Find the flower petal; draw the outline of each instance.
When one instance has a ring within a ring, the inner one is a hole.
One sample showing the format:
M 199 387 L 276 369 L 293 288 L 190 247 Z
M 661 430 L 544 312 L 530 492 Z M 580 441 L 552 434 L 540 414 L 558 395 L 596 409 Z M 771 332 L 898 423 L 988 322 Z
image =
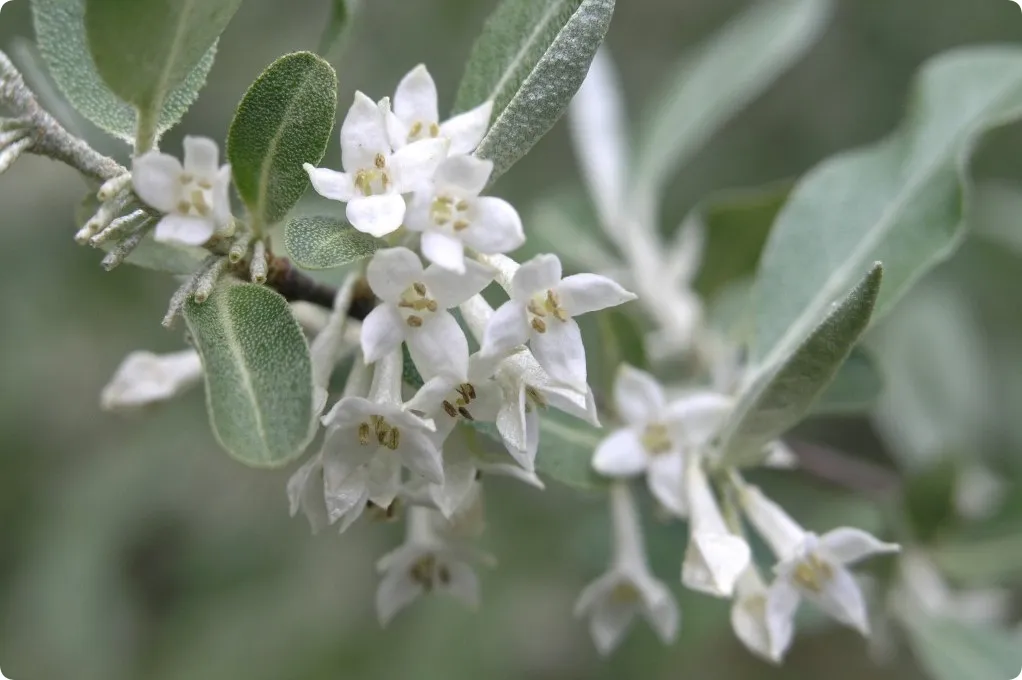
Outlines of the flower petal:
M 218 228 L 222 228 L 226 227 L 231 223 L 232 213 L 229 192 L 229 188 L 231 180 L 231 164 L 224 164 L 216 173 L 213 184 L 212 199 L 212 207 L 214 219 Z
M 637 602 L 620 602 L 611 596 L 597 602 L 590 615 L 590 632 L 598 651 L 602 655 L 609 655 L 620 642 L 632 624 L 639 609 Z
M 449 580 L 445 585 L 441 579 L 441 589 L 458 599 L 462 604 L 471 609 L 477 609 L 480 598 L 479 594 L 480 590 L 478 577 L 474 569 L 468 564 L 458 561 L 453 561 L 446 564 Z
M 385 626 L 393 619 L 395 615 L 410 604 L 424 592 L 421 584 L 411 578 L 407 568 L 389 570 L 384 576 L 379 585 L 376 596 L 376 606 L 378 618 L 381 626 Z
M 215 141 L 207 137 L 187 135 L 183 138 L 184 157 L 183 168 L 185 172 L 198 177 L 211 178 L 218 172 L 218 146 Z
M 714 596 L 728 598 L 732 595 L 736 581 L 749 564 L 751 552 L 748 545 L 741 537 L 728 533 L 704 532 L 692 531 L 682 566 L 682 582 L 688 588 Z
M 624 477 L 636 475 L 647 469 L 649 458 L 640 440 L 637 432 L 630 428 L 623 428 L 613 433 L 599 444 L 593 456 L 592 465 L 595 471 L 605 476 L 614 477 Z
M 665 406 L 664 390 L 652 375 L 623 363 L 618 370 L 613 389 L 615 407 L 619 415 L 626 423 L 637 426 L 659 421 L 662 417 Z
M 101 402 L 103 410 L 113 410 L 133 408 L 165 401 L 200 383 L 203 373 L 202 365 L 197 351 L 189 349 L 169 354 L 159 355 L 145 351 L 131 352 L 122 362 L 109 383 L 102 389 Z
M 440 125 L 440 134 L 450 140 L 450 154 L 468 154 L 474 151 L 485 135 L 489 127 L 493 104 L 491 100 L 472 109 L 451 118 Z
M 482 192 L 492 172 L 494 162 L 465 155 L 451 155 L 438 166 L 434 178 L 438 194 L 449 194 L 462 198 L 476 197 Z
M 578 324 L 570 318 L 562 322 L 551 317 L 546 325 L 545 331 L 541 333 L 534 330 L 530 334 L 530 346 L 534 355 L 539 363 L 554 379 L 567 384 L 579 390 L 585 390 L 587 386 L 587 379 L 585 349 Z
M 842 527 L 832 530 L 820 537 L 819 545 L 828 555 L 841 564 L 848 565 L 874 555 L 898 552 L 902 549 L 899 545 L 880 541 L 870 534 L 857 528 Z
M 184 170 L 176 157 L 154 151 L 150 151 L 134 159 L 132 165 L 132 183 L 136 194 L 148 205 L 164 213 L 169 213 L 175 211 L 181 196 L 181 176 Z
M 393 111 L 395 115 L 408 125 L 420 123 L 426 126 L 437 123 L 439 119 L 437 101 L 438 97 L 435 83 L 424 64 L 419 64 L 403 77 L 396 90 L 393 101 Z
M 329 521 L 324 504 L 324 488 L 321 461 L 320 456 L 315 456 L 300 467 L 289 479 L 287 486 L 290 516 L 294 517 L 300 508 L 305 513 L 314 534 L 328 525 Z
M 460 234 L 462 241 L 474 249 L 485 254 L 508 253 L 518 248 L 526 241 L 521 220 L 515 208 L 502 199 L 491 197 L 481 197 L 471 201 L 469 226 Z
M 379 106 L 371 99 L 361 92 L 357 91 L 354 96 L 354 100 L 341 126 L 340 135 L 342 166 L 346 172 L 353 173 L 361 169 L 374 167 L 376 155 L 390 156 L 391 150 L 386 130 L 384 115 Z
M 401 440 L 396 451 L 403 465 L 411 471 L 433 484 L 444 484 L 445 476 L 440 452 L 424 432 L 404 429 L 401 432 Z
M 396 151 L 390 159 L 388 166 L 390 170 L 395 192 L 401 194 L 422 190 L 429 185 L 438 167 L 446 157 L 448 152 L 448 140 L 439 138 L 418 141 L 407 145 Z
M 562 269 L 561 263 L 557 256 L 552 254 L 541 254 L 522 264 L 513 277 L 511 297 L 516 300 L 527 301 L 535 294 L 554 288 L 561 281 Z
M 574 616 L 580 618 L 591 612 L 597 603 L 610 595 L 621 579 L 620 575 L 614 571 L 609 571 L 587 585 L 579 595 L 574 606 Z
M 733 406 L 733 400 L 725 395 L 708 391 L 697 391 L 668 404 L 666 418 L 671 427 L 673 434 L 681 441 L 692 447 L 699 447 L 705 444 L 716 434 L 724 419 L 730 412 Z
M 768 588 L 765 609 L 765 619 L 770 641 L 770 657 L 775 658 L 781 658 L 790 645 L 793 637 L 794 629 L 794 617 L 800 602 L 799 592 L 785 579 L 776 579 L 772 585 Z
M 399 228 L 403 221 L 406 207 L 404 199 L 399 195 L 391 193 L 371 196 L 355 196 L 346 204 L 346 216 L 351 225 L 360 231 L 377 237 L 381 237 L 391 233 Z
M 366 274 L 368 282 L 374 293 L 383 300 L 393 304 L 397 304 L 405 290 L 411 286 L 414 282 L 423 280 L 424 271 L 420 259 L 413 251 L 403 247 L 397 247 L 380 250 L 376 252 L 368 265 Z
M 422 279 L 441 308 L 449 309 L 461 304 L 484 289 L 494 279 L 495 271 L 491 268 L 472 260 L 464 260 L 464 272 L 459 274 L 437 265 L 432 265 L 426 268 Z
M 401 465 L 398 456 L 392 451 L 380 446 L 367 464 L 368 474 L 366 484 L 370 501 L 381 508 L 390 507 L 400 490 L 401 482 Z
M 353 180 L 353 175 L 324 168 L 317 168 L 307 162 L 302 165 L 309 176 L 312 186 L 317 193 L 328 199 L 343 202 L 351 201 L 357 195 Z
M 427 230 L 422 234 L 420 246 L 423 256 L 428 260 L 446 270 L 460 274 L 465 273 L 464 245 L 461 241 L 442 232 L 433 230 Z
M 639 589 L 644 603 L 644 614 L 647 621 L 659 638 L 665 644 L 669 644 L 676 638 L 680 621 L 680 611 L 672 593 L 663 583 L 652 577 L 644 577 L 636 580 L 636 585 Z
M 331 524 L 343 518 L 349 519 L 345 524 L 350 526 L 355 518 L 345 518 L 350 514 L 361 515 L 369 495 L 367 485 L 367 469 L 364 465 L 351 469 L 335 456 L 325 456 L 323 463 L 324 501 Z M 359 448 L 371 449 L 369 446 Z
M 157 225 L 152 238 L 158 242 L 197 246 L 205 243 L 213 236 L 216 226 L 213 220 L 201 217 L 180 215 L 171 213 L 164 216 Z
M 651 492 L 658 502 L 667 510 L 676 516 L 681 517 L 688 516 L 688 507 L 684 491 L 684 483 L 685 473 L 683 461 L 680 455 L 674 454 L 660 454 L 650 459 L 647 475 L 648 484 Z
M 831 577 L 819 593 L 802 591 L 803 596 L 812 601 L 834 619 L 855 629 L 865 636 L 869 635 L 869 625 L 867 609 L 862 591 L 850 571 L 842 567 L 834 566 Z
M 374 308 L 363 321 L 361 332 L 361 346 L 366 364 L 376 362 L 399 347 L 405 336 L 405 323 L 396 308 L 388 304 L 381 304 Z
M 423 378 L 427 380 L 439 374 L 447 374 L 462 382 L 467 379 L 468 359 L 469 350 L 467 340 L 463 331 L 454 317 L 445 310 L 440 310 L 421 327 L 412 329 L 406 334 L 406 342 L 412 359 Z
M 606 277 L 594 274 L 584 273 L 566 277 L 557 285 L 555 291 L 559 296 L 562 306 L 569 315 L 574 316 L 615 306 L 634 300 L 638 296 L 626 290 L 614 281 Z
M 750 567 L 738 581 L 737 593 L 732 606 L 730 616 L 732 628 L 737 638 L 754 654 L 775 664 L 781 661 L 788 645 L 779 648 L 773 644 L 771 632 L 766 619 L 767 591 L 754 567 Z
M 525 305 L 514 300 L 510 300 L 497 308 L 487 324 L 480 352 L 485 356 L 493 357 L 505 355 L 526 342 L 529 337 L 529 324 Z

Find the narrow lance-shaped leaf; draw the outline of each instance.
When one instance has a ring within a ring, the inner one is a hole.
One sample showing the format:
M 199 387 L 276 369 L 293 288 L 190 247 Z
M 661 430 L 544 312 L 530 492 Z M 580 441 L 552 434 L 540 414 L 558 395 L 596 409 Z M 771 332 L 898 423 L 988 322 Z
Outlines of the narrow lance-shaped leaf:
M 721 446 L 723 464 L 747 465 L 761 462 L 764 447 L 802 419 L 833 378 L 869 322 L 880 288 L 883 270 L 880 264 L 875 264 L 867 276 L 839 303 L 833 306 L 829 315 L 788 354 L 776 363 L 757 367 L 739 394 L 735 409 L 722 427 Z
M 89 50 L 102 79 L 116 95 L 138 109 L 140 143 L 144 149 L 155 139 L 146 139 L 147 134 L 154 136 L 169 93 L 184 82 L 213 46 L 240 5 L 241 0 L 151 0 L 131 2 L 120 0 L 85 0 L 85 27 Z
M 769 363 L 824 316 L 835 297 L 851 287 L 861 271 L 877 260 L 885 264 L 885 287 L 877 302 L 875 319 L 883 315 L 911 284 L 958 245 L 970 192 L 966 175 L 967 158 L 979 134 L 991 127 L 1018 118 L 1022 110 L 1022 49 L 1005 46 L 955 50 L 933 59 L 920 71 L 909 116 L 901 129 L 880 144 L 826 160 L 799 183 L 778 218 L 764 251 L 757 282 L 758 297 L 753 358 Z
M 267 288 L 251 284 L 225 282 L 202 304 L 190 300 L 184 307 L 184 315 L 204 367 L 207 403 L 214 433 L 220 443 L 232 456 L 249 465 L 261 467 L 281 466 L 301 453 L 313 434 L 313 391 L 311 361 L 306 340 L 283 297 Z
M 595 54 L 608 28 L 614 8 L 614 0 L 504 0 L 487 21 L 482 34 L 475 43 L 456 98 L 455 111 L 463 111 L 488 101 L 494 101 L 491 126 L 477 149 L 476 156 L 494 161 L 493 181 L 524 155 L 560 118 L 583 81 Z
M 323 30 L 318 50 L 319 54 L 328 60 L 334 53 L 339 52 L 347 37 L 354 14 L 358 7 L 358 0 L 330 0 L 330 13 L 328 21 Z
M 915 657 L 932 680 L 978 680 L 982 678 L 1015 678 L 1022 667 L 1022 651 L 1016 635 L 1007 631 L 936 617 L 921 611 L 911 611 L 902 616 Z
M 75 110 L 91 122 L 112 135 L 129 143 L 134 142 L 137 126 L 137 113 L 134 107 L 114 94 L 102 79 L 90 52 L 86 36 L 84 0 L 33 0 L 32 4 L 35 33 L 41 54 L 55 83 Z M 196 98 L 213 63 L 216 47 L 214 42 L 180 84 L 165 95 L 156 131 L 157 137 L 178 122 Z
M 309 52 L 295 52 L 281 57 L 272 63 L 249 88 L 237 109 L 229 130 L 227 152 L 237 190 L 249 211 L 254 227 L 258 230 L 280 221 L 302 196 L 310 184 L 302 163 L 318 165 L 325 152 L 333 126 L 337 94 L 337 80 L 335 70 L 323 59 Z
M 359 231 L 344 221 L 336 218 L 319 216 L 303 216 L 291 220 L 286 227 L 284 239 L 286 249 L 291 260 L 301 267 L 307 269 L 326 269 L 336 267 L 363 259 L 370 256 L 378 249 L 386 246 L 386 242 L 380 239 Z

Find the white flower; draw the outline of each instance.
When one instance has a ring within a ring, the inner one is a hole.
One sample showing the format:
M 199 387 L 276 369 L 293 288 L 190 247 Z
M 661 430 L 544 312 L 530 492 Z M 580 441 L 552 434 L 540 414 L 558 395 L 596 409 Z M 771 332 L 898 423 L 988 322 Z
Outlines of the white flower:
M 171 399 L 201 381 L 203 370 L 198 352 L 189 349 L 169 354 L 159 355 L 144 351 L 134 351 L 124 359 L 111 380 L 101 392 L 101 405 L 104 410 L 123 410 L 141 407 Z
M 421 249 L 425 258 L 451 271 L 463 272 L 465 268 L 464 247 L 468 246 L 481 253 L 494 254 L 510 252 L 521 246 L 525 240 L 521 219 L 514 207 L 500 198 L 479 196 L 485 186 L 493 168 L 493 162 L 463 155 L 449 157 L 439 167 L 429 188 L 415 193 L 408 210 L 405 223 L 410 230 L 422 232 Z
M 468 154 L 475 150 L 487 130 L 492 111 L 492 100 L 443 122 L 439 122 L 437 89 L 434 82 L 425 66 L 420 64 L 413 69 L 400 81 L 393 99 L 393 111 L 386 117 L 390 141 L 395 149 L 400 149 L 407 144 L 426 139 L 439 138 L 448 140 L 450 144 L 450 154 Z
M 356 229 L 378 237 L 391 233 L 401 226 L 405 213 L 405 202 L 402 195 L 414 191 L 430 179 L 447 152 L 448 141 L 441 139 L 430 139 L 405 146 L 394 152 L 388 138 L 385 121 L 389 112 L 389 101 L 385 99 L 377 104 L 361 92 L 357 93 L 341 127 L 340 136 L 343 173 L 315 167 L 307 163 L 303 165 L 316 191 L 324 197 L 346 203 L 346 217 Z
M 231 223 L 231 211 L 228 190 L 231 174 L 231 166 L 227 164 L 218 167 L 218 146 L 212 139 L 187 135 L 184 139 L 184 165 L 173 156 L 155 151 L 148 152 L 134 159 L 132 165 L 132 181 L 135 192 L 142 201 L 165 214 L 155 228 L 154 239 L 161 242 L 171 242 L 189 245 L 200 245 L 209 240 L 217 229 L 223 229 Z
M 556 255 L 544 254 L 536 257 L 519 267 L 512 280 L 510 300 L 497 309 L 485 331 L 482 352 L 491 356 L 505 355 L 513 348 L 528 341 L 537 360 L 553 378 L 581 390 L 586 390 L 586 371 L 585 352 L 579 327 L 573 316 L 622 304 L 637 297 L 608 278 L 593 274 L 577 274 L 562 279 L 562 265 Z
M 744 485 L 741 489 L 742 504 L 749 520 L 771 548 L 780 562 L 774 567 L 775 581 L 770 587 L 767 602 L 767 621 L 772 637 L 781 641 L 790 638 L 794 615 L 802 597 L 811 601 L 836 620 L 857 630 L 867 636 L 869 632 L 868 614 L 863 593 L 847 566 L 873 555 L 900 551 L 900 546 L 882 542 L 862 530 L 844 527 L 832 530 L 822 536 L 805 531 L 775 503 L 764 496 L 758 488 Z
M 468 421 L 494 422 L 502 405 L 503 395 L 499 386 L 493 379 L 494 366 L 492 361 L 485 361 L 478 353 L 469 357 L 467 374 L 464 380 L 444 372 L 429 379 L 406 404 L 407 408 L 421 413 L 436 423 L 436 435 L 434 440 L 441 445 L 458 422 L 463 420 Z
M 463 331 L 454 317 L 447 311 L 485 288 L 494 276 L 492 270 L 474 261 L 466 262 L 466 272 L 459 275 L 434 265 L 424 269 L 418 256 L 406 248 L 392 248 L 376 252 L 367 269 L 367 279 L 374 293 L 383 300 L 364 320 L 362 328 L 362 347 L 366 362 L 371 363 L 399 347 L 402 341 L 406 342 L 413 361 L 425 380 L 441 374 L 447 374 L 461 380 L 467 379 L 468 363 L 468 343 Z
M 627 425 L 608 436 L 597 448 L 592 463 L 594 469 L 605 476 L 628 477 L 645 472 L 650 490 L 659 503 L 675 515 L 685 516 L 687 512 L 684 489 L 685 456 L 699 451 L 708 444 L 732 406 L 731 400 L 723 395 L 711 392 L 694 392 L 667 405 L 663 389 L 651 375 L 626 365 L 620 368 L 614 386 L 614 402 L 618 415 Z
M 770 627 L 767 614 L 768 590 L 755 566 L 750 566 L 738 580 L 730 617 L 733 630 L 740 641 L 752 652 L 763 659 L 779 664 L 790 645 L 793 631 L 791 626 Z
M 614 649 L 638 614 L 643 615 L 665 645 L 675 638 L 679 625 L 680 613 L 671 591 L 650 573 L 646 560 L 641 528 L 630 492 L 623 483 L 615 483 L 611 489 L 611 508 L 614 533 L 615 556 L 610 570 L 585 588 L 576 603 L 575 610 L 576 617 L 589 616 L 591 634 L 599 653 L 606 655 Z
M 398 612 L 422 595 L 437 591 L 450 594 L 470 608 L 477 607 L 479 599 L 479 581 L 472 564 L 474 554 L 470 549 L 436 531 L 433 526 L 437 512 L 425 508 L 411 507 L 407 516 L 408 530 L 406 540 L 402 546 L 382 557 L 377 564 L 377 570 L 383 574 L 376 596 L 377 615 L 382 626 L 386 626 Z
M 737 580 L 750 564 L 751 552 L 745 540 L 728 529 L 702 467 L 702 456 L 690 455 L 685 462 L 687 468 L 685 478 L 686 494 L 690 520 L 689 525 L 689 541 L 682 568 L 682 581 L 688 588 L 719 597 L 731 597 Z

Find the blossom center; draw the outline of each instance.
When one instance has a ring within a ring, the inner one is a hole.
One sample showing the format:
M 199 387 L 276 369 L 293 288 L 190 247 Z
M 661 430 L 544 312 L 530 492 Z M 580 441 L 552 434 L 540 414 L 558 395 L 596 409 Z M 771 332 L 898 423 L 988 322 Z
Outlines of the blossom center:
M 361 446 L 368 446 L 375 440 L 376 444 L 395 451 L 400 444 L 400 432 L 398 428 L 389 424 L 383 416 L 371 415 L 369 421 L 363 421 L 358 428 L 358 438 Z
M 445 412 L 452 418 L 456 418 L 460 417 L 470 421 L 475 420 L 468 407 L 477 399 L 477 394 L 474 386 L 470 383 L 463 383 L 454 390 L 451 398 L 443 401 L 442 405 Z
M 621 581 L 615 585 L 609 596 L 611 601 L 620 604 L 631 604 L 640 600 L 640 593 L 634 584 L 628 581 Z
M 525 409 L 526 413 L 531 413 L 535 408 L 544 409 L 547 407 L 547 400 L 536 388 L 528 384 L 525 388 L 526 401 L 525 399 Z
M 467 200 L 445 195 L 439 195 L 434 198 L 430 207 L 430 218 L 435 225 L 440 228 L 450 227 L 451 231 L 458 233 L 469 227 L 470 223 L 467 214 L 471 206 Z
M 535 294 L 529 301 L 527 307 L 531 326 L 537 333 L 546 333 L 548 322 L 554 319 L 564 323 L 571 317 L 561 305 L 558 297 L 554 290 L 550 289 L 542 293 Z
M 810 553 L 795 566 L 792 577 L 795 583 L 806 590 L 816 594 L 820 594 L 833 577 L 834 571 L 831 564 L 814 553 Z
M 439 310 L 438 302 L 430 296 L 428 288 L 422 282 L 415 282 L 402 293 L 397 306 L 408 326 L 415 328 L 421 327 L 428 317 Z
M 213 183 L 208 177 L 198 177 L 191 173 L 183 173 L 178 177 L 181 185 L 178 204 L 175 210 L 182 215 L 206 218 L 211 217 L 213 201 Z
M 435 122 L 427 123 L 421 120 L 415 122 L 410 126 L 406 141 L 410 143 L 424 139 L 431 138 L 437 138 L 440 133 L 440 126 Z
M 434 554 L 428 554 L 423 556 L 412 565 L 409 571 L 409 576 L 412 581 L 420 585 L 425 592 L 430 592 L 437 583 L 445 586 L 450 583 L 451 577 L 450 572 L 446 565 L 439 563 Z
M 365 196 L 387 193 L 392 181 L 387 166 L 387 159 L 383 154 L 377 153 L 374 159 L 374 166 L 367 168 L 361 168 L 355 172 L 354 187 Z
M 644 429 L 640 439 L 644 448 L 649 454 L 654 456 L 665 454 L 671 451 L 673 446 L 668 428 L 663 424 L 656 423 L 647 425 Z

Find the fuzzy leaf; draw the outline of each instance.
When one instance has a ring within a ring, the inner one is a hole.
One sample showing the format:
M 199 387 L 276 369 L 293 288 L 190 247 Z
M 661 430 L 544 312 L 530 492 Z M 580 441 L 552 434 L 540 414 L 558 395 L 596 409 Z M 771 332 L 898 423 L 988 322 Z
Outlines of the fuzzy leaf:
M 283 297 L 268 288 L 252 284 L 224 282 L 204 303 L 187 302 L 183 313 L 204 367 L 207 403 L 215 436 L 229 453 L 243 463 L 258 467 L 274 467 L 284 465 L 302 452 L 313 434 L 313 393 L 311 363 L 306 338 Z
M 601 431 L 587 423 L 549 410 L 540 418 L 540 446 L 536 461 L 536 471 L 542 475 L 571 487 L 591 490 L 606 487 L 607 481 L 594 472 L 591 465 L 593 454 L 603 437 Z
M 235 185 L 257 228 L 268 226 L 280 221 L 302 196 L 311 183 L 302 163 L 318 164 L 324 155 L 333 126 L 337 94 L 337 78 L 333 67 L 321 58 L 309 52 L 296 52 L 281 57 L 272 63 L 249 88 L 237 109 L 229 130 L 227 154 L 231 163 Z
M 608 28 L 614 8 L 614 0 L 504 0 L 487 21 L 473 48 L 456 98 L 455 111 L 464 111 L 490 100 L 494 102 L 490 128 L 475 153 L 480 157 L 495 162 L 491 182 L 518 161 L 560 118 L 583 81 L 596 52 Z
M 334 52 L 339 51 L 347 36 L 353 16 L 359 0 L 330 0 L 330 16 L 321 36 L 318 53 L 325 58 L 329 58 Z
M 86 37 L 84 0 L 32 0 L 34 26 L 39 49 L 53 79 L 70 104 L 86 119 L 112 135 L 129 143 L 133 142 L 137 125 L 137 114 L 134 107 L 117 97 L 104 82 L 89 51 Z M 161 134 L 177 123 L 195 100 L 204 85 L 215 56 L 216 46 L 214 42 L 180 84 L 165 95 L 156 134 Z
M 879 264 L 875 264 L 867 276 L 839 303 L 833 306 L 828 316 L 789 353 L 776 363 L 759 366 L 740 391 L 735 409 L 722 428 L 721 442 L 722 464 L 746 465 L 759 463 L 764 447 L 802 419 L 831 381 L 868 324 L 879 292 L 883 271 Z
M 933 616 L 925 611 L 909 612 L 902 617 L 913 652 L 920 665 L 932 680 L 978 680 L 982 678 L 1002 678 L 1006 680 L 1016 677 L 1022 665 L 1022 649 L 1016 635 L 1006 631 Z
M 967 158 L 979 135 L 993 126 L 1017 119 L 1022 112 L 1022 49 L 1011 47 L 957 49 L 937 57 L 926 64 L 918 75 L 910 114 L 901 128 L 879 144 L 828 159 L 801 180 L 777 220 L 765 247 L 757 282 L 754 360 L 772 363 L 825 316 L 834 299 L 853 285 L 862 271 L 878 260 L 885 265 L 885 285 L 876 305 L 876 320 L 926 271 L 957 248 L 971 191 L 966 173 Z
M 378 249 L 386 246 L 386 242 L 380 239 L 359 231 L 343 220 L 322 216 L 304 216 L 292 219 L 286 226 L 284 239 L 286 249 L 291 260 L 301 267 L 307 269 L 326 269 L 336 267 L 369 257 Z

